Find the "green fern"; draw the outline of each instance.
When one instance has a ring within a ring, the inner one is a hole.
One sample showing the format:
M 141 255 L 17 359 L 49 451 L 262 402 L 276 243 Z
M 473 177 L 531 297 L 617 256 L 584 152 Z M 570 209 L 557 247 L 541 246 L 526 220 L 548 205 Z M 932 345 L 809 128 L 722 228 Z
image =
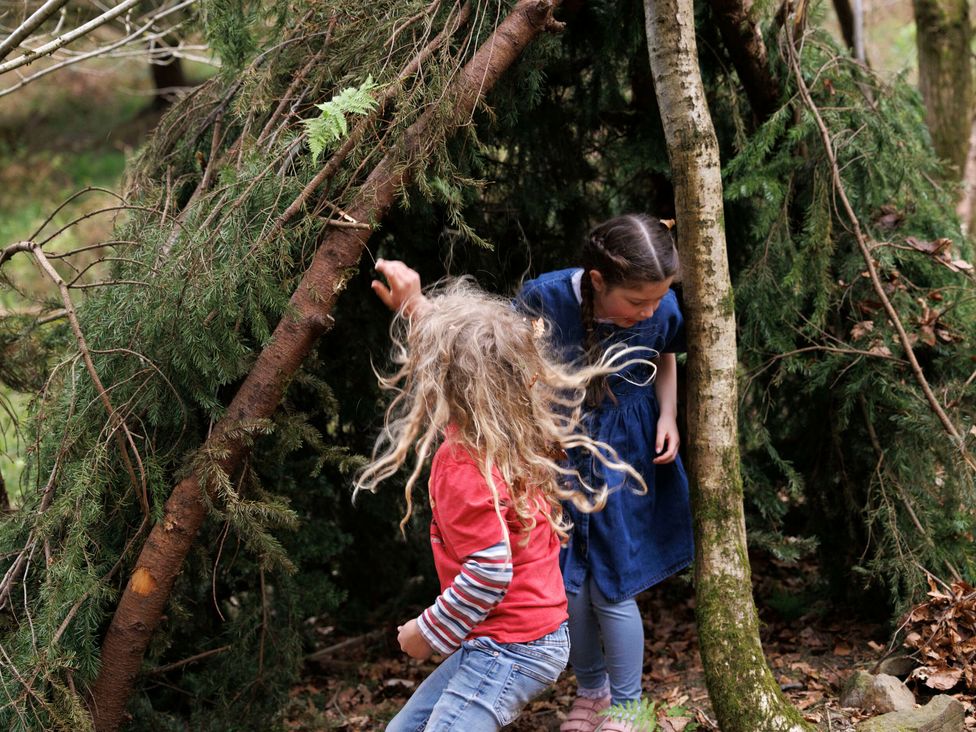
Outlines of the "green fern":
M 315 106 L 322 112 L 319 117 L 303 121 L 309 138 L 309 147 L 312 153 L 313 163 L 317 161 L 321 153 L 348 135 L 348 124 L 346 118 L 348 114 L 364 115 L 376 108 L 376 101 L 370 93 L 377 87 L 371 76 L 368 76 L 360 87 L 346 87 L 329 101 Z
M 684 707 L 676 705 L 665 707 L 657 702 L 643 699 L 632 700 L 622 704 L 615 704 L 600 713 L 611 719 L 630 723 L 642 732 L 656 732 L 660 729 L 658 718 L 662 714 L 666 717 L 684 717 L 690 715 L 690 711 Z M 689 732 L 699 729 L 698 722 L 691 721 L 684 729 Z

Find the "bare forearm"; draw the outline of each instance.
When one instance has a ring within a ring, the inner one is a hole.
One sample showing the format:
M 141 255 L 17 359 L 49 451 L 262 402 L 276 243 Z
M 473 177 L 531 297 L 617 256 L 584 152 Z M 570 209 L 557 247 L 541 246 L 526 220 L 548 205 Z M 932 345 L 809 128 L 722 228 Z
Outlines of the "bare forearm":
M 663 353 L 656 359 L 657 371 L 655 383 L 655 391 L 661 415 L 677 416 L 677 373 L 676 358 L 674 353 Z

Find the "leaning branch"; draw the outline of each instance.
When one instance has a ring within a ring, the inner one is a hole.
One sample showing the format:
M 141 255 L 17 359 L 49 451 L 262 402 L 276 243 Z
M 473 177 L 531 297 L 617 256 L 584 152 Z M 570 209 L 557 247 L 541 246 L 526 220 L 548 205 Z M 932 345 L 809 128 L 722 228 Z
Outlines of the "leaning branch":
M 976 470 L 976 465 L 966 448 L 963 436 L 942 407 L 931 388 L 918 361 L 908 335 L 900 318 L 884 289 L 866 238 L 847 195 L 828 129 L 804 81 L 789 24 L 785 24 L 789 41 L 786 45 L 789 61 L 801 99 L 812 115 L 818 126 L 821 138 L 831 169 L 833 183 L 846 215 L 850 222 L 855 239 L 865 262 L 873 288 L 896 332 L 914 376 L 931 408 L 947 432 L 957 445 L 967 463 Z
M 30 251 L 41 268 L 58 288 L 66 314 L 83 360 L 101 401 L 108 415 L 111 428 L 134 490 L 138 496 L 145 516 L 148 518 L 149 512 L 146 475 L 133 437 L 124 420 L 114 408 L 94 365 L 92 357 L 77 317 L 67 284 L 47 258 L 40 246 L 31 242 Z M 128 453 L 126 441 L 139 465 L 141 480 L 136 477 L 136 472 Z M 124 434 L 125 440 L 119 430 Z

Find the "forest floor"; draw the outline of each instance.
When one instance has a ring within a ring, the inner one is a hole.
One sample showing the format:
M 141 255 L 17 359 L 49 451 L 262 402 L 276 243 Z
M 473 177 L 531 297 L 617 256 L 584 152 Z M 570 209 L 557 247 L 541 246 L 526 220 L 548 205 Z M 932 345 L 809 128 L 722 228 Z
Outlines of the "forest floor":
M 829 606 L 820 591 L 817 568 L 813 563 L 787 564 L 766 558 L 753 558 L 754 588 L 761 621 L 761 637 L 768 664 L 788 699 L 818 728 L 835 732 L 847 732 L 872 714 L 857 709 L 840 707 L 839 696 L 846 679 L 858 670 L 872 671 L 887 654 L 899 650 L 890 645 L 893 628 L 859 619 L 857 608 L 841 609 Z M 435 665 L 408 660 L 397 648 L 393 621 L 388 628 L 353 638 L 339 638 L 327 633 L 321 646 L 334 649 L 307 663 L 303 682 L 293 689 L 286 728 L 298 732 L 329 729 L 359 732 L 381 730 Z M 643 678 L 644 695 L 659 713 L 659 732 L 682 732 L 718 730 L 706 689 L 695 624 L 694 593 L 686 574 L 645 592 L 638 599 L 645 622 L 645 664 Z M 532 702 L 506 730 L 513 732 L 538 732 L 557 730 L 574 698 L 575 680 L 568 670 L 554 687 Z M 966 707 L 966 730 L 976 729 L 973 695 L 954 694 Z M 922 705 L 934 692 L 919 685 L 911 688 Z

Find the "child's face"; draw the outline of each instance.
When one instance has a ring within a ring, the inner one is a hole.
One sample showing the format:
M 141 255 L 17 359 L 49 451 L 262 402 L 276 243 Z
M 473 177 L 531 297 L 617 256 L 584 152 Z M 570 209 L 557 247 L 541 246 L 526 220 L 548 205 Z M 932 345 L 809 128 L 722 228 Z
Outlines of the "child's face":
M 590 270 L 594 293 L 594 314 L 597 319 L 609 321 L 620 327 L 627 328 L 652 316 L 669 289 L 673 281 L 671 277 L 659 282 L 646 282 L 628 286 L 609 287 L 598 270 Z

